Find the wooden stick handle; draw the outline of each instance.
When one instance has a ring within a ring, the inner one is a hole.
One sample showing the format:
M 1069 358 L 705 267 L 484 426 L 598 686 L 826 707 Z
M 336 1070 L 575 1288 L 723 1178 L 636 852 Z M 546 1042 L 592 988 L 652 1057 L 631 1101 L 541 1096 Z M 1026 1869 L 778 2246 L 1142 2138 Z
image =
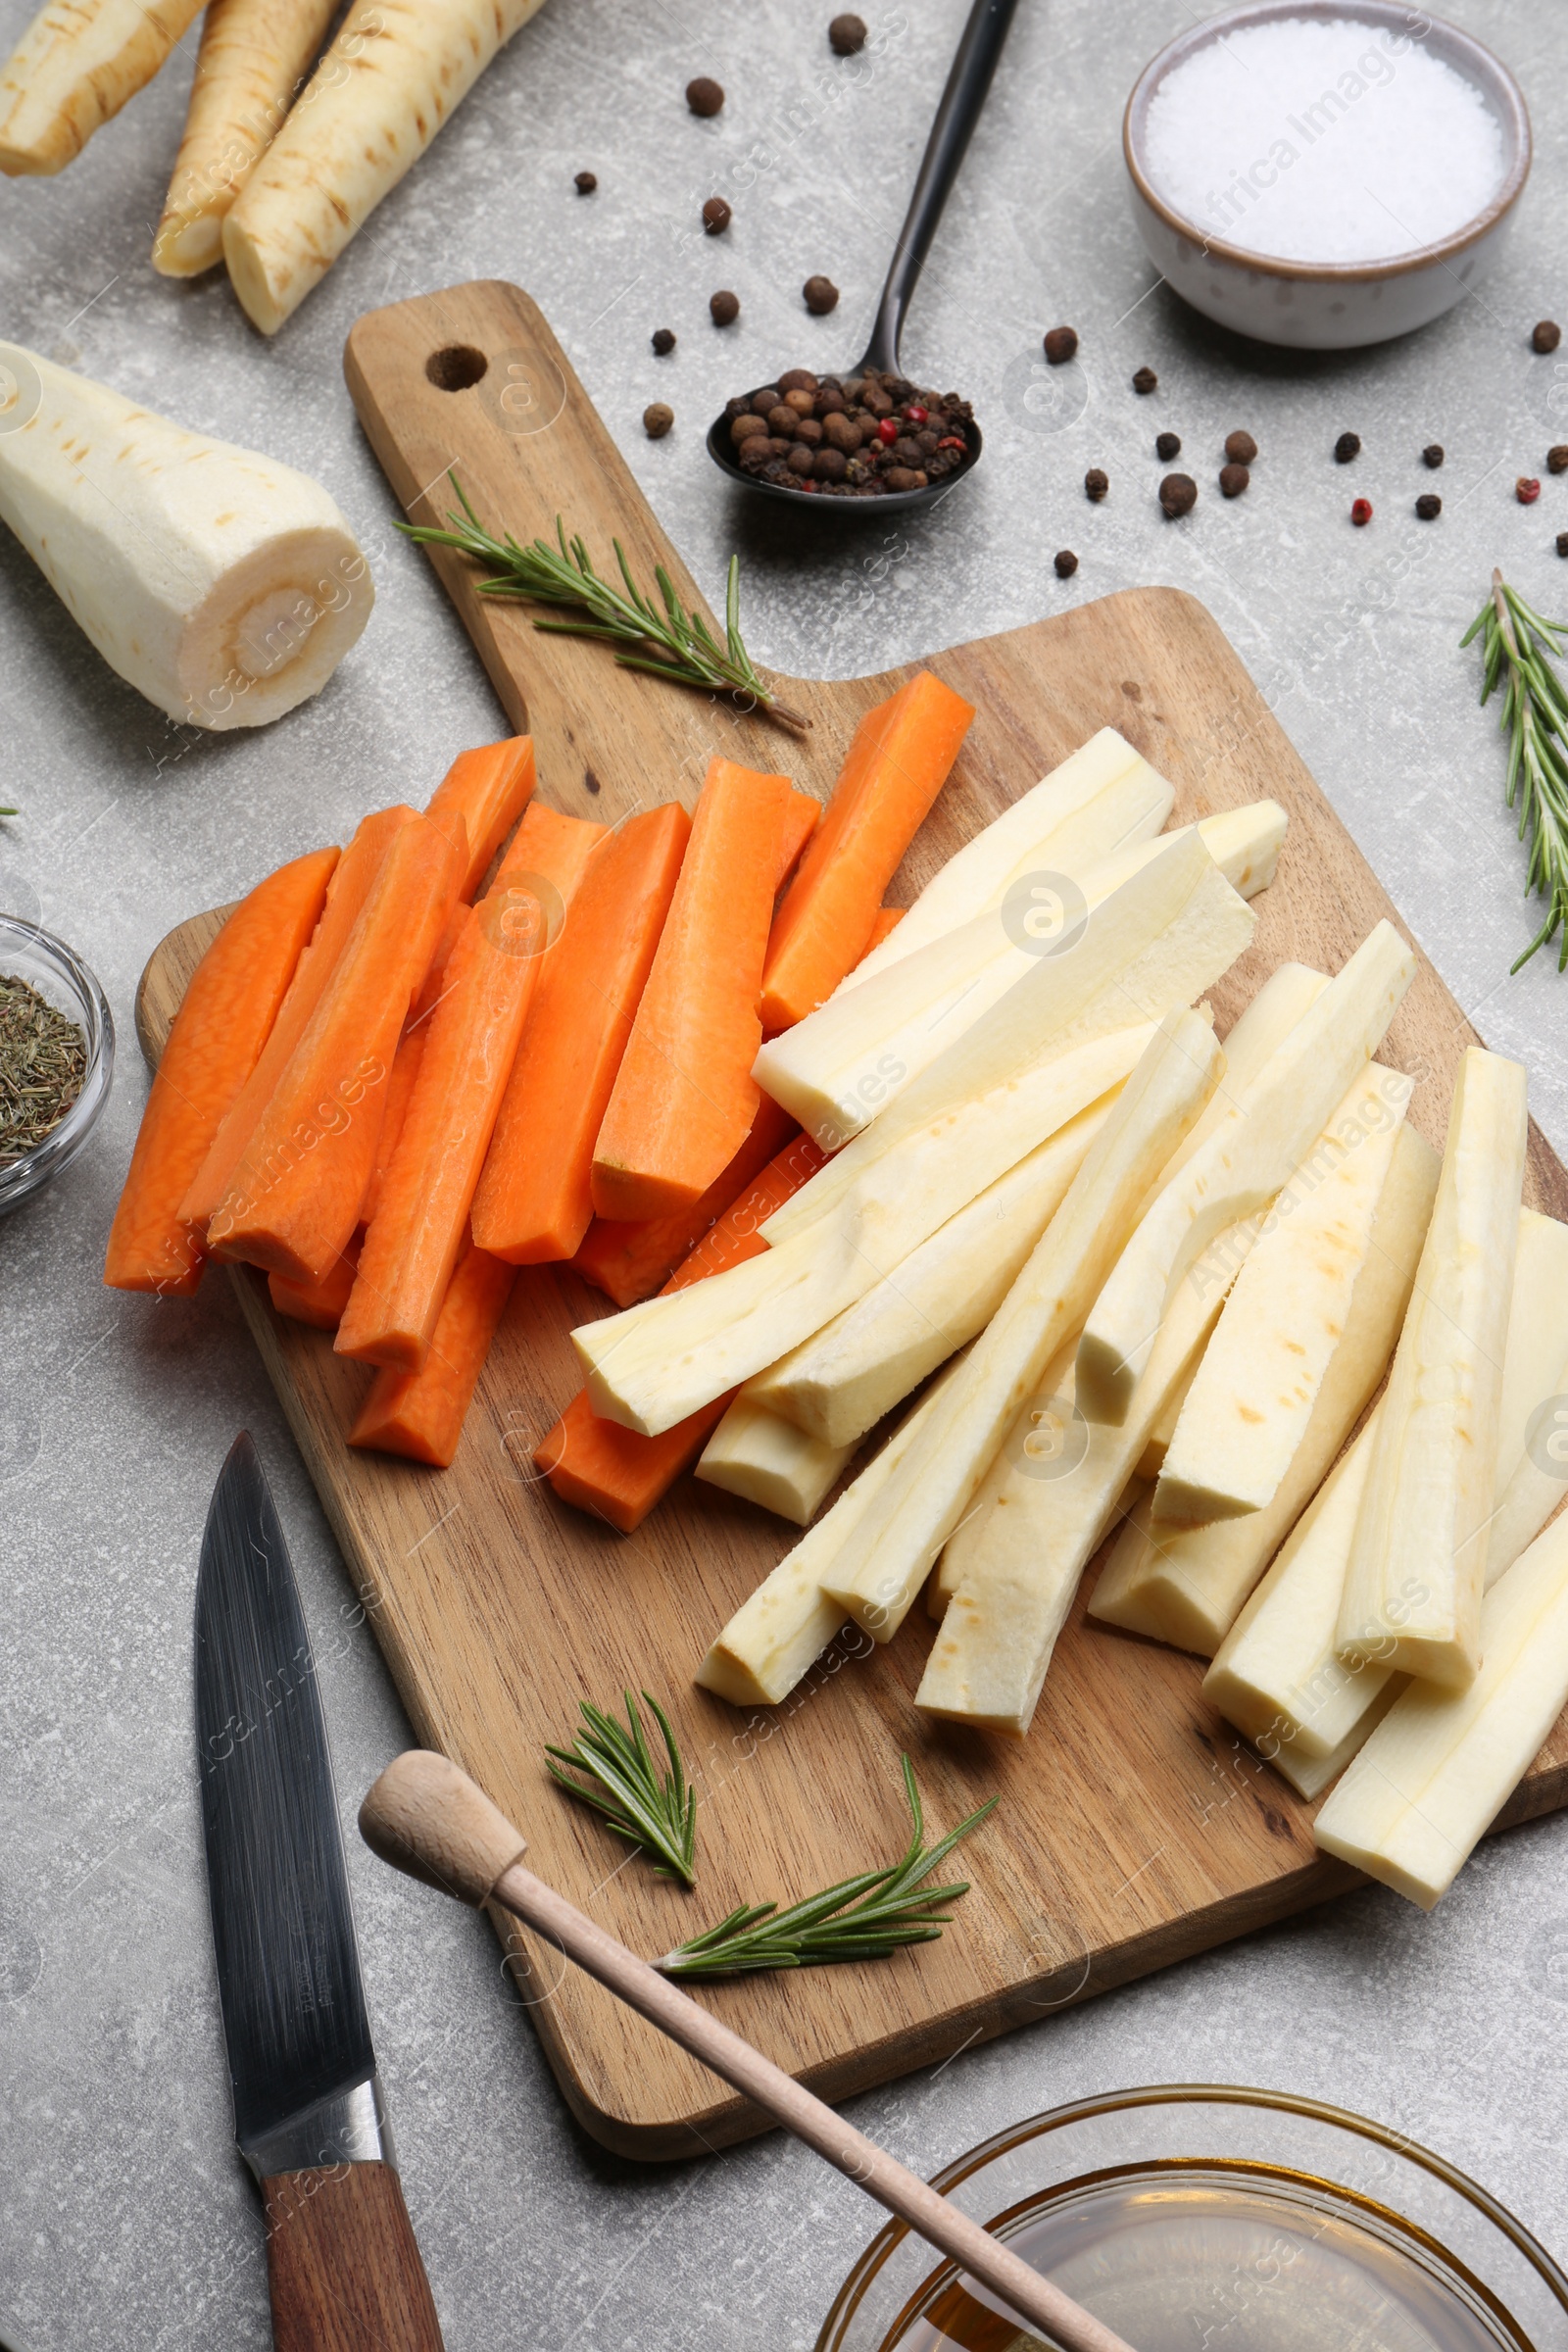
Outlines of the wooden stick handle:
M 1130 2352 L 1126 2343 L 988 2231 L 907 2170 L 523 1866 L 524 1839 L 455 1765 L 433 1754 L 412 1750 L 394 1761 L 368 1793 L 359 1817 L 363 1836 L 385 1860 L 474 1904 L 494 1898 L 808 2145 L 1005 2302 L 1012 2314 L 1073 2352 Z

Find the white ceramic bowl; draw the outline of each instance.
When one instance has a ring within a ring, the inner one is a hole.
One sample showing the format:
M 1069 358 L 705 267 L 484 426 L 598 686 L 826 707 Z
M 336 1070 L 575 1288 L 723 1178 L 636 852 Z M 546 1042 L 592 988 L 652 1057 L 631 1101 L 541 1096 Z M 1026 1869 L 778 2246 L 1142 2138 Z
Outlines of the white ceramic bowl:
M 1236 331 L 1272 344 L 1318 350 L 1362 346 L 1422 327 L 1454 306 L 1494 261 L 1509 231 L 1531 165 L 1531 125 L 1522 92 L 1507 69 L 1480 43 L 1453 25 L 1422 16 L 1428 52 L 1452 67 L 1477 88 L 1501 131 L 1505 172 L 1497 193 L 1483 212 L 1447 238 L 1413 252 L 1361 265 L 1298 263 L 1262 255 L 1211 235 L 1174 211 L 1153 185 L 1147 167 L 1146 129 L 1151 99 L 1168 73 L 1197 50 L 1248 25 L 1318 15 L 1365 24 L 1369 31 L 1410 38 L 1411 10 L 1400 0 L 1253 0 L 1192 25 L 1159 51 L 1141 74 L 1128 99 L 1123 122 L 1123 147 L 1139 229 L 1151 259 L 1172 288 L 1200 313 Z

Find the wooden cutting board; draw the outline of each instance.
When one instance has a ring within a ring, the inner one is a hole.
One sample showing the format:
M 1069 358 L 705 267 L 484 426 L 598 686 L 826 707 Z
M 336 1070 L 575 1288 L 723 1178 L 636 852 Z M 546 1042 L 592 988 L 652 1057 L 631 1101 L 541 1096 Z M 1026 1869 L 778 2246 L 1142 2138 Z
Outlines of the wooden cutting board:
M 893 1644 L 864 1658 L 841 1638 L 784 1706 L 744 1716 L 691 1684 L 709 1638 L 792 1543 L 784 1524 L 688 1478 L 630 1540 L 558 1503 L 530 1471 L 531 1450 L 579 1385 L 567 1332 L 607 1304 L 570 1275 L 526 1269 L 481 1381 L 456 1465 L 443 1474 L 344 1447 L 368 1370 L 334 1357 L 328 1339 L 273 1316 L 261 1279 L 233 1268 L 238 1295 L 420 1740 L 457 1758 L 528 1835 L 532 1866 L 637 1949 L 658 1954 L 746 1898 L 792 1897 L 900 1851 L 906 1834 L 897 1758 L 911 1754 L 932 1826 L 946 1826 L 996 1790 L 1003 1803 L 960 1852 L 974 1886 L 942 1940 L 886 1961 L 710 1987 L 698 1995 L 825 2097 L 836 2100 L 1304 1907 L 1356 1883 L 1350 1871 L 1315 1855 L 1305 1807 L 1201 1700 L 1200 1662 L 1074 1618 L 1059 1644 L 1030 1740 L 1019 1748 L 921 1719 L 911 1705 L 932 1627 L 917 1607 Z M 1022 629 L 929 655 L 928 665 L 978 707 L 955 774 L 907 858 L 894 896 L 906 902 L 959 844 L 1102 724 L 1119 727 L 1179 788 L 1174 823 L 1271 794 L 1289 808 L 1291 834 L 1248 955 L 1214 993 L 1221 1031 L 1278 962 L 1295 956 L 1333 971 L 1391 906 L 1208 613 L 1183 593 L 1129 591 Z M 400 305 L 362 318 L 347 344 L 348 383 L 401 507 L 429 520 L 454 464 L 482 516 L 524 537 L 550 531 L 559 509 L 604 565 L 618 535 L 639 577 L 663 562 L 684 597 L 697 594 L 538 311 L 515 287 L 479 283 Z M 858 717 L 909 672 L 789 689 L 815 718 L 807 738 L 615 667 L 604 646 L 535 633 L 519 611 L 474 598 L 466 565 L 434 556 L 514 727 L 534 732 L 543 798 L 606 821 L 671 795 L 692 802 L 713 752 L 790 771 L 824 796 Z M 512 1978 L 574 2111 L 596 2138 L 634 2157 L 682 2158 L 761 2129 L 757 2113 L 549 1951 L 515 1936 Z M 649 1689 L 667 1705 L 700 1788 L 700 1889 L 690 1896 L 662 1884 L 545 1778 L 543 1745 L 570 1739 L 580 1697 L 612 1706 L 624 1687 Z M 1476 1036 L 1425 961 L 1389 1038 L 1389 1057 L 1419 1077 L 1410 1116 L 1440 1146 L 1457 1058 Z M 221 912 L 192 918 L 153 954 L 138 1001 L 142 1042 L 153 1057 Z M 1568 1718 L 1501 1818 L 1509 1824 L 1560 1806 L 1568 1793 Z M 1527 1198 L 1568 1217 L 1568 1177 L 1533 1131 Z M 703 467 L 698 419 L 681 419 L 688 463 Z

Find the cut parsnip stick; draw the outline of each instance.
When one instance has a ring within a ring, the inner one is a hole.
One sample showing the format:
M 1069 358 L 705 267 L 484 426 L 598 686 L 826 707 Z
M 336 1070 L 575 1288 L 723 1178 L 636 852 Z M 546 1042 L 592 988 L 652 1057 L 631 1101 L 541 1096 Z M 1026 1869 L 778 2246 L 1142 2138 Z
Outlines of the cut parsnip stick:
M 824 1596 L 821 1578 L 858 1540 L 860 1529 L 912 1446 L 923 1443 L 967 1356 L 961 1352 L 911 1409 L 890 1439 L 824 1516 L 785 1557 L 721 1630 L 696 1673 L 698 1684 L 737 1705 L 775 1704 L 787 1696 L 847 1621 L 845 1611 Z
M 315 61 L 335 10 L 335 0 L 209 0 L 182 139 L 153 247 L 153 267 L 165 275 L 183 277 L 199 273 L 222 261 L 222 220 L 259 159 L 275 136 Z
M 990 1320 L 1061 1200 L 1120 1090 L 1108 1093 L 1021 1160 L 940 1228 L 852 1306 L 748 1384 L 742 1395 L 831 1447 L 852 1445 Z
M 707 1282 L 659 1297 L 572 1333 L 596 1414 L 654 1436 L 761 1371 L 861 1297 L 995 1178 L 1127 1076 L 1152 1032 L 1144 1028 L 1102 1038 L 999 1088 L 873 1163 L 829 1216 Z
M 91 136 L 154 76 L 199 14 L 203 0 L 50 0 L 26 30 L 0 76 L 0 172 L 10 175 L 53 175 L 74 159 Z
M 1396 1350 L 1348 1564 L 1338 1631 L 1339 1652 L 1353 1657 L 1370 1647 L 1396 1667 L 1456 1690 L 1466 1687 L 1479 1665 L 1481 1600 L 1494 1478 L 1503 1358 L 1511 1299 L 1527 1126 L 1525 1072 L 1519 1064 L 1472 1048 L 1462 1057 L 1450 1114 L 1442 1176 L 1408 1315 Z
M 1288 827 L 1287 813 L 1276 802 L 1264 800 L 1201 819 L 1196 828 L 1211 855 L 1238 893 L 1250 899 L 1272 885 Z M 1093 905 L 1145 865 L 1160 846 L 1194 829 L 1188 826 L 1162 836 L 1159 842 L 1131 842 L 1096 865 L 1084 879 L 1085 894 Z
M 355 0 L 308 86 L 223 220 L 223 253 L 238 298 L 255 326 L 273 334 L 318 282 L 372 211 L 427 147 L 502 46 L 537 12 L 542 0 L 447 0 L 438 8 L 422 0 Z
M 1219 1270 L 1200 1261 L 1215 1236 L 1267 1206 L 1306 1152 L 1350 1083 L 1381 1043 L 1415 971 L 1415 958 L 1389 923 L 1380 921 L 1251 1086 L 1230 1102 L 1228 1115 L 1171 1184 L 1164 1188 L 1142 1222 L 1091 1311 L 1079 1348 L 1078 1404 L 1091 1420 L 1118 1421 L 1124 1414 L 1176 1284 L 1186 1275 L 1204 1281 Z
M 1544 1527 L 1568 1490 L 1568 1226 L 1528 1209 L 1522 1210 L 1500 1402 L 1494 1514 L 1489 1527 L 1485 1586 L 1489 1590 Z
M 1153 1523 L 1200 1524 L 1258 1511 L 1270 1502 L 1299 1446 L 1330 1361 L 1344 1334 L 1351 1298 L 1369 1248 L 1378 1205 L 1413 1085 L 1404 1075 L 1373 1062 L 1356 1078 L 1307 1155 L 1294 1170 L 1268 1213 L 1261 1238 L 1234 1286 L 1172 1436 L 1151 1508 Z
M 881 1642 L 892 1639 L 937 1556 L 963 1515 L 1019 1411 L 1037 1392 L 1046 1367 L 1079 1322 L 1172 1151 L 1197 1119 L 1219 1080 L 1223 1057 L 1200 1012 L 1169 1014 L 1129 1080 L 1055 1215 L 986 1331 L 974 1344 L 965 1371 L 928 1444 L 906 1461 L 884 1496 L 876 1527 L 858 1558 L 835 1571 L 828 1591 L 864 1629 Z
M 856 1446 L 829 1446 L 776 1414 L 755 1404 L 743 1394 L 732 1402 L 695 1467 L 696 1478 L 756 1503 L 803 1527 L 808 1524 L 851 1458 Z
M 1045 1370 L 1036 1396 L 1018 1416 L 979 1485 L 968 1509 L 946 1544 L 926 1587 L 926 1613 L 940 1622 L 976 1550 L 995 1504 L 1013 1473 L 1016 1455 L 1051 1458 L 1054 1450 L 1070 1441 L 1075 1447 L 1082 1439 L 1072 1412 L 1073 1362 L 1077 1335 L 1072 1333 Z
M 1314 1824 L 1315 1842 L 1429 1910 L 1435 1906 L 1530 1766 L 1568 1698 L 1568 1520 L 1558 1519 L 1487 1594 L 1480 1611 L 1481 1666 L 1462 1692 L 1414 1681 L 1403 1690 L 1328 1798 Z
M 1335 1351 L 1298 1452 L 1266 1510 L 1195 1528 L 1152 1528 L 1147 1507 L 1134 1510 L 1094 1592 L 1089 1613 L 1100 1621 L 1208 1656 L 1214 1654 L 1274 1553 L 1321 1483 L 1379 1382 L 1398 1337 L 1429 1222 L 1438 1182 L 1439 1156 L 1413 1129 L 1403 1125 L 1379 1205 L 1372 1243 L 1351 1298 L 1343 1340 Z
M 1159 1477 L 1180 1413 L 1199 1367 L 1195 1362 L 1191 1374 L 1173 1388 L 1155 1420 L 1136 1468 L 1135 1475 L 1140 1484 L 1152 1487 Z
M 1073 1019 L 1075 1005 L 1149 943 L 1151 919 L 1162 923 L 1163 881 L 1147 897 L 1143 885 L 1154 875 L 1182 880 L 1199 869 L 1178 863 L 1204 847 L 1195 831 L 1153 844 L 1151 859 L 1100 897 L 1071 877 L 1040 909 L 1006 901 L 827 1004 L 761 1048 L 754 1066 L 755 1079 L 827 1151 L 839 1149 L 938 1068 L 963 1054 L 974 1033 L 994 1011 L 1023 995 L 1032 1003 L 1038 1038 Z M 1033 936 L 1028 925 L 1047 911 L 1060 931 Z M 1150 1009 L 1166 1010 L 1169 998 Z

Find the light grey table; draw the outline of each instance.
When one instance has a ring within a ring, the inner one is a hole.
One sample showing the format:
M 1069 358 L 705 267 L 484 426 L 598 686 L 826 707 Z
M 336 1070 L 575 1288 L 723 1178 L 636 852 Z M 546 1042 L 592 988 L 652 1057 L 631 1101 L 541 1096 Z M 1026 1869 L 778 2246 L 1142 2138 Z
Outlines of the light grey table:
M 1244 349 L 1205 328 L 1152 281 L 1123 194 L 1118 117 L 1135 70 L 1188 16 L 1177 0 L 1026 0 L 915 310 L 906 359 L 918 374 L 972 394 L 988 433 L 985 468 L 935 524 L 813 543 L 738 514 L 701 453 L 701 425 L 726 393 L 775 366 L 856 355 L 965 0 L 868 0 L 881 50 L 858 87 L 827 52 L 828 0 L 549 0 L 289 327 L 262 342 L 217 278 L 179 287 L 153 274 L 146 251 L 180 122 L 193 43 L 62 179 L 0 186 L 0 330 L 206 429 L 289 459 L 323 478 L 375 552 L 379 602 L 367 637 L 322 697 L 270 731 L 199 739 L 169 726 L 102 666 L 15 544 L 0 544 L 0 797 L 24 808 L 0 834 L 0 905 L 39 913 L 97 968 L 122 1029 L 117 1091 L 91 1153 L 0 1231 L 0 2301 L 31 2352 L 262 2346 L 269 2341 L 260 2212 L 230 2142 L 192 1780 L 189 1630 L 198 1541 L 213 1478 L 236 1426 L 256 1431 L 279 1494 L 315 1636 L 346 1809 L 409 1733 L 298 1458 L 223 1283 L 166 1308 L 99 1287 L 103 1238 L 146 1089 L 130 1023 L 143 959 L 166 929 L 390 799 L 423 800 L 457 749 L 498 731 L 491 691 L 430 571 L 389 529 L 391 505 L 338 373 L 344 332 L 367 308 L 474 275 L 514 278 L 538 298 L 666 524 L 710 594 L 738 544 L 755 653 L 802 673 L 855 674 L 1141 582 L 1174 582 L 1206 601 L 1487 1042 L 1529 1062 L 1534 1106 L 1560 1151 L 1568 1146 L 1567 986 L 1546 956 L 1507 978 L 1530 929 L 1494 728 L 1458 641 L 1496 561 L 1549 611 L 1567 605 L 1568 478 L 1524 511 L 1511 490 L 1568 431 L 1568 361 L 1531 355 L 1530 323 L 1568 305 L 1557 228 L 1568 193 L 1560 24 L 1525 0 L 1467 0 L 1454 11 L 1513 65 L 1535 105 L 1536 172 L 1508 262 L 1447 319 L 1400 346 L 1317 361 Z M 589 2146 L 568 2121 L 485 1928 L 383 1870 L 350 1841 L 369 1997 L 414 2216 L 450 2346 L 804 2348 L 877 2217 L 851 2186 L 776 2137 L 705 2164 L 642 2171 Z M 1563 2252 L 1568 1827 L 1548 1820 L 1485 1848 L 1433 1919 L 1372 1890 L 1063 2015 L 857 2103 L 856 2119 L 924 2172 L 1013 2118 L 1093 2090 L 1183 2077 L 1291 2086 L 1392 2122 L 1470 2169 Z M 1152 500 L 1154 431 L 1175 427 L 1204 495 L 1189 522 L 1166 526 Z M 1239 424 L 1261 445 L 1250 496 L 1226 506 L 1212 487 L 1223 434 Z M 1081 384 L 1069 396 L 1036 365 L 1042 329 L 1065 319 L 1082 333 Z M 724 114 L 698 123 L 680 93 L 700 71 L 727 85 Z M 844 289 L 835 318 L 808 318 L 798 289 L 817 270 Z M 692 233 L 701 200 L 722 188 L 736 212 L 722 242 Z M 716 285 L 741 293 L 740 324 L 720 335 L 705 308 Z M 673 434 L 649 444 L 638 417 L 656 396 L 676 409 Z M 21 32 L 28 0 L 0 0 L 0 38 Z M 1347 426 L 1366 444 L 1351 469 L 1329 456 Z M 1112 477 L 1099 509 L 1080 490 L 1090 464 Z M 1438 525 L 1412 519 L 1424 487 L 1445 496 Z M 1371 530 L 1348 527 L 1352 493 L 1376 503 Z M 1449 454 L 1434 482 L 1417 456 L 1436 437 Z M 1140 401 L 1127 380 L 1147 361 L 1161 384 Z M 1050 558 L 1066 545 L 1082 565 L 1063 587 Z M 647 339 L 662 323 L 681 339 L 662 363 Z

